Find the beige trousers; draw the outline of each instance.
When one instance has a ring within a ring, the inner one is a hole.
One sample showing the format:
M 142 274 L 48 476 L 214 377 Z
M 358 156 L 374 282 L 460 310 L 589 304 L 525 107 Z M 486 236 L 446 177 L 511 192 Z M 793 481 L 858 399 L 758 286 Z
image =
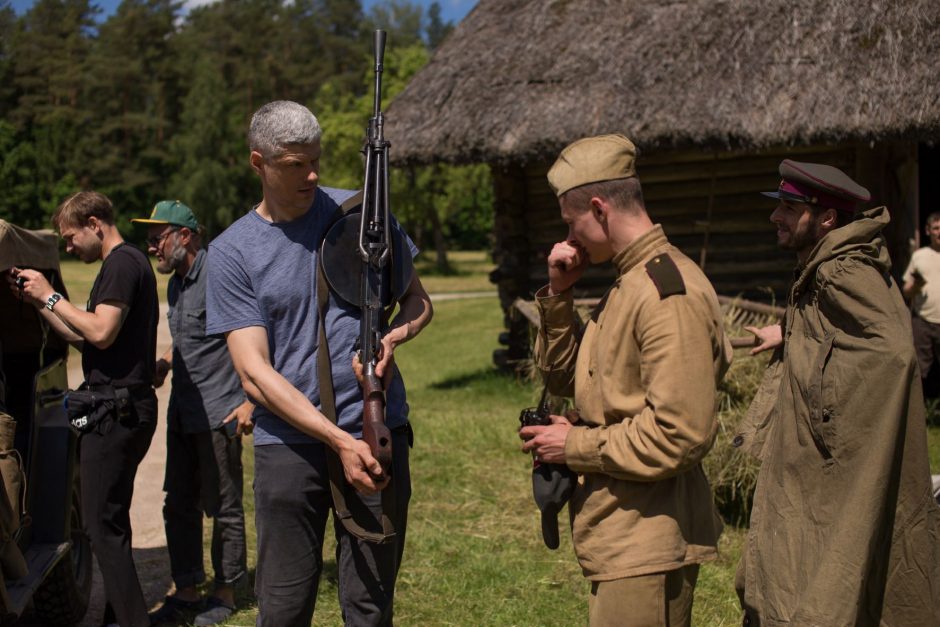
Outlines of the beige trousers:
M 691 623 L 693 596 L 700 565 L 694 564 L 668 572 L 593 583 L 589 603 L 589 613 L 590 627 L 689 627 Z

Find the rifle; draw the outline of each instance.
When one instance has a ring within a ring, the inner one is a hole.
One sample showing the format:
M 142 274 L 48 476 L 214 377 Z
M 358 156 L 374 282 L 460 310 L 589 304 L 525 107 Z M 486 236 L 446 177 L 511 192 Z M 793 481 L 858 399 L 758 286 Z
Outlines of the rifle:
M 384 139 L 384 116 L 381 110 L 381 83 L 386 35 L 385 31 L 376 30 L 374 34 L 375 84 L 373 115 L 369 122 L 365 151 L 365 175 L 358 247 L 361 263 L 361 282 L 360 361 L 363 366 L 363 438 L 370 447 L 373 455 L 383 468 L 383 476 L 388 474 L 392 461 L 391 435 L 385 424 L 385 390 L 375 371 L 380 356 L 384 308 L 383 291 L 388 291 L 387 278 L 384 270 L 391 258 L 391 240 L 389 222 L 388 142 Z
M 392 460 L 391 435 L 385 424 L 385 390 L 382 382 L 374 373 L 381 354 L 382 341 L 389 314 L 410 283 L 413 270 L 411 256 L 400 230 L 391 228 L 389 193 L 389 143 L 384 136 L 384 116 L 381 109 L 381 79 L 386 38 L 386 31 L 376 30 L 374 34 L 375 72 L 375 90 L 373 114 L 369 121 L 364 149 L 365 155 L 365 172 L 361 204 L 340 217 L 328 230 L 321 249 L 321 263 L 325 277 L 332 291 L 345 301 L 360 308 L 359 358 L 363 368 L 363 438 L 384 470 L 381 479 L 388 475 Z

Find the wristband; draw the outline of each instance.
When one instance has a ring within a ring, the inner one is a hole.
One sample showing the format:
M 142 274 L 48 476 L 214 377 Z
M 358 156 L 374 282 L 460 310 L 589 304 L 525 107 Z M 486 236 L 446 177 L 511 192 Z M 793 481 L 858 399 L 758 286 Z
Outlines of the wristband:
M 50 295 L 45 304 L 46 310 L 53 311 L 54 307 L 63 297 L 61 293 L 55 292 L 51 295 Z

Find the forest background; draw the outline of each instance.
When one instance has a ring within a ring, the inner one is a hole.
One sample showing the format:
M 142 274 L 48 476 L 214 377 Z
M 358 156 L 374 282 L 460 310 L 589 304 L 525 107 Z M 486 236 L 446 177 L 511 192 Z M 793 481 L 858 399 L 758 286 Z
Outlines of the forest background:
M 264 103 L 278 99 L 296 100 L 315 112 L 324 130 L 321 185 L 360 188 L 363 168 L 360 152 L 373 105 L 374 69 L 371 32 L 378 26 L 388 31 L 382 103 L 385 107 L 429 58 L 432 51 L 453 28 L 434 1 L 426 8 L 406 0 L 388 0 L 371 5 L 367 13 L 359 0 L 225 0 L 184 11 L 181 3 L 170 0 L 125 0 L 104 20 L 90 0 L 37 0 L 28 11 L 18 16 L 7 0 L 0 0 L 0 218 L 28 228 L 50 228 L 49 218 L 61 200 L 79 189 L 96 189 L 113 200 L 122 232 L 140 244 L 145 233 L 130 227 L 129 219 L 145 215 L 161 198 L 179 199 L 191 207 L 212 238 L 261 199 L 260 183 L 249 167 L 246 133 L 251 114 Z M 448 271 L 446 250 L 487 248 L 492 225 L 492 190 L 486 165 L 459 167 L 436 165 L 398 169 L 392 173 L 392 209 L 421 249 L 436 251 L 436 268 Z

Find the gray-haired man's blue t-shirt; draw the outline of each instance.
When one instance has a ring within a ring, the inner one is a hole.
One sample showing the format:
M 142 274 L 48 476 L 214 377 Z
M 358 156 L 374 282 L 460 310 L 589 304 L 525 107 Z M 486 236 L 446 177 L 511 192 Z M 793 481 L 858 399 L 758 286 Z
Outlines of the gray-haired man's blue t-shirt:
M 319 408 L 320 396 L 317 374 L 318 315 L 317 310 L 317 268 L 319 247 L 338 206 L 356 192 L 319 187 L 313 205 L 306 214 L 290 222 L 273 223 L 262 218 L 254 209 L 235 222 L 210 244 L 206 302 L 207 334 L 218 334 L 253 326 L 265 327 L 267 333 L 270 358 L 274 368 Z M 360 323 L 359 308 L 345 303 L 331 294 L 326 315 L 326 330 L 332 367 L 339 427 L 356 437 L 361 437 L 362 396 L 351 366 Z M 259 405 L 255 412 L 254 441 L 256 445 L 318 442 Z M 408 410 L 403 382 L 397 370 L 387 392 L 386 424 L 391 429 L 407 423 Z M 418 254 L 414 243 L 406 237 L 412 256 Z

